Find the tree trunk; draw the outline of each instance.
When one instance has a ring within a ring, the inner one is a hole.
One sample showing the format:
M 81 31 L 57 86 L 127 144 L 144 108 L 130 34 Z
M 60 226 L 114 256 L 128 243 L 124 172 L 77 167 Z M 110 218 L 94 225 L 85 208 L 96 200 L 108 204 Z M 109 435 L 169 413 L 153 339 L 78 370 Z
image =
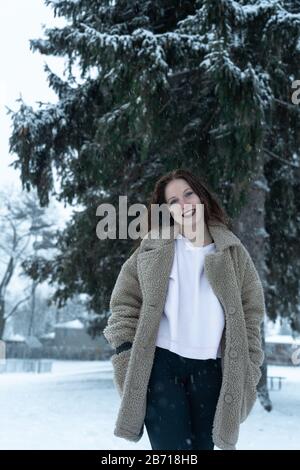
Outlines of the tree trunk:
M 258 165 L 255 173 L 252 178 L 247 195 L 247 203 L 242 209 L 238 217 L 233 223 L 233 227 L 234 231 L 248 250 L 259 274 L 264 288 L 266 288 L 266 276 L 267 268 L 265 262 L 265 247 L 267 237 L 269 236 L 265 229 L 265 202 L 266 194 L 269 190 L 263 170 L 263 162 L 261 161 Z M 258 391 L 258 397 L 262 405 L 267 411 L 271 411 L 272 405 L 269 395 L 267 384 L 267 362 L 265 353 L 265 358 L 261 367 L 262 375 L 257 387 Z M 262 322 L 261 330 L 262 338 L 262 344 L 265 351 L 265 322 Z
M 37 286 L 37 282 L 33 280 L 31 286 L 31 305 L 29 322 L 28 329 L 28 336 L 31 336 L 35 334 L 34 328 L 35 316 L 35 306 L 36 294 L 35 294 Z
M 5 312 L 5 303 L 3 298 L 0 298 L 0 339 L 4 338 L 3 337 L 5 326 L 5 316 L 4 318 Z

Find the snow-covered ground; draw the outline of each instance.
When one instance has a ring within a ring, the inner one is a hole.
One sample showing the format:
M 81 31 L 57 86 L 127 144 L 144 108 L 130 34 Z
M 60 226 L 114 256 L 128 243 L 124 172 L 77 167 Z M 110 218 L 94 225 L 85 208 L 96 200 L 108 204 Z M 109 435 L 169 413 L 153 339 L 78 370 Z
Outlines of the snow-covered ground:
M 0 374 L 0 449 L 93 449 L 97 450 L 132 449 L 151 449 L 146 429 L 142 438 L 137 444 L 112 435 L 119 404 L 119 397 L 112 381 L 112 369 L 110 361 L 107 361 L 53 361 L 53 372 L 46 374 L 23 373 L 14 373 Z M 274 407 L 273 412 L 267 413 L 257 401 L 251 414 L 241 426 L 237 449 L 300 449 L 300 365 L 291 367 L 269 366 L 268 375 L 285 377 L 281 391 L 269 391 Z

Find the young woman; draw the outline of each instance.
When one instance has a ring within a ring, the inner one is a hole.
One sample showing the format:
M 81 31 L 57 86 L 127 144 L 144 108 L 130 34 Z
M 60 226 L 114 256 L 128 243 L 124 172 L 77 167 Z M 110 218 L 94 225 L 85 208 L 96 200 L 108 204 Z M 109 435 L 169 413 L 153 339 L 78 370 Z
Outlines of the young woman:
M 260 279 L 248 251 L 231 229 L 229 220 L 217 199 L 200 179 L 188 171 L 179 169 L 162 176 L 156 183 L 148 208 L 149 231 L 122 267 L 113 290 L 110 303 L 111 315 L 103 334 L 115 349 L 112 359 L 115 382 L 121 398 L 121 403 L 114 432 L 115 435 L 136 442 L 142 437 L 145 425 L 153 450 L 213 449 L 215 445 L 222 449 L 235 449 L 240 425 L 248 416 L 256 400 L 256 387 L 261 375 L 260 369 L 264 356 L 261 344 L 260 325 L 265 313 L 264 293 Z M 151 209 L 156 204 L 166 204 L 170 214 L 170 227 L 151 228 Z

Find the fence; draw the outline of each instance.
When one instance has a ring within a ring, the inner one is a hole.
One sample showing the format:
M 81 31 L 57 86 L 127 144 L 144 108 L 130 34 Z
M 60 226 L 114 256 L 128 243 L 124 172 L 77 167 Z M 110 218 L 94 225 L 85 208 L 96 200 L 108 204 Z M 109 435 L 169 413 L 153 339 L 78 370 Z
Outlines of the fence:
M 85 360 L 108 360 L 114 351 L 108 346 L 110 345 L 90 347 L 84 346 L 80 347 L 76 346 L 67 346 L 45 345 L 40 348 L 30 348 L 25 344 L 12 344 L 6 343 L 6 358 L 13 358 L 41 359 L 43 358 Z M 268 364 L 293 366 L 292 357 L 295 350 L 295 345 L 284 343 L 278 343 L 266 342 L 266 356 Z
M 52 371 L 52 360 L 34 359 L 6 359 L 5 363 L 0 363 L 0 373 L 6 373 L 27 372 L 44 373 L 48 373 Z
M 40 348 L 30 348 L 26 345 L 22 344 L 6 344 L 6 358 L 13 359 L 13 358 L 32 359 L 63 359 L 86 360 L 107 360 L 112 354 L 113 350 L 108 348 L 90 347 L 56 346 L 52 345 L 44 346 Z

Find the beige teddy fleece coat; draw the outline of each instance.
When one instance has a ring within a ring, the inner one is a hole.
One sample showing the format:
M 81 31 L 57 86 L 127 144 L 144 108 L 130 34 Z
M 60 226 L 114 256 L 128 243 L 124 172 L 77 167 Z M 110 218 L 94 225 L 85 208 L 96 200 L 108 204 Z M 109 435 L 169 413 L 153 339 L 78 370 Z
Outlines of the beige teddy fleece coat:
M 116 348 L 125 342 L 131 342 L 133 346 L 112 355 L 111 359 L 114 373 L 114 381 L 121 400 L 113 435 L 135 442 L 139 441 L 143 435 L 146 406 L 147 389 L 153 363 L 157 335 L 160 321 L 163 311 L 174 254 L 175 238 L 179 230 L 176 223 L 166 237 L 156 229 L 152 229 L 142 240 L 140 245 L 124 263 L 117 278 L 110 300 L 111 314 L 103 334 L 112 347 Z M 219 222 L 210 222 L 207 227 L 216 245 L 216 252 L 206 255 L 204 265 L 205 273 L 215 294 L 223 306 L 225 317 L 225 325 L 221 341 L 222 361 L 222 384 L 213 422 L 213 441 L 218 448 L 226 450 L 235 450 L 239 434 L 239 426 L 248 416 L 257 398 L 256 387 L 261 376 L 260 368 L 264 358 L 264 354 L 261 343 L 260 326 L 265 314 L 265 302 L 262 284 L 257 271 L 249 253 L 238 237 L 223 224 Z

